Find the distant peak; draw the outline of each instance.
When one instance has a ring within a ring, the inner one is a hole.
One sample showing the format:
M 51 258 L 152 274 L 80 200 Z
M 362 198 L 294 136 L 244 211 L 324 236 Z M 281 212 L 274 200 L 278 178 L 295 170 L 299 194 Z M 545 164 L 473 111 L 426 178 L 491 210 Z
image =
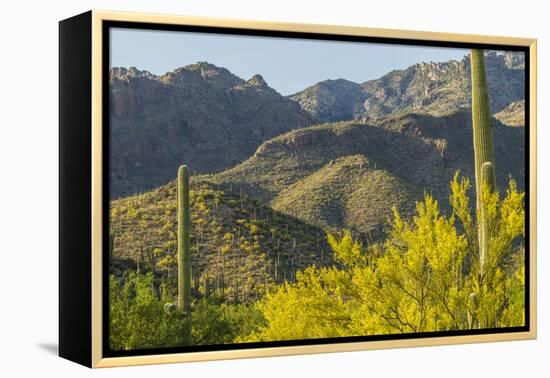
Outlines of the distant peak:
M 357 87 L 360 85 L 359 84 L 349 80 L 341 78 L 337 78 L 339 79 L 330 79 L 324 80 L 318 83 L 317 84 L 317 85 L 329 88 L 338 88 Z
M 175 70 L 164 75 L 164 81 L 175 83 L 178 82 L 187 82 L 199 79 L 210 84 L 225 88 L 230 88 L 234 86 L 239 85 L 244 82 L 244 81 L 233 74 L 227 69 L 223 67 L 220 67 L 205 61 L 201 61 L 186 66 L 175 69 Z
M 175 69 L 171 72 L 166 73 L 178 76 L 176 75 L 184 75 L 190 73 L 199 73 L 203 76 L 208 76 L 208 74 L 212 75 L 227 74 L 232 75 L 226 68 L 220 67 L 205 61 L 201 61 L 199 62 L 190 64 Z
M 224 68 L 220 67 L 206 61 L 200 61 L 195 63 L 186 66 L 182 68 L 179 69 L 182 70 L 191 70 L 189 71 L 201 69 L 222 70 L 226 70 Z
M 247 85 L 254 86 L 263 87 L 268 86 L 268 85 L 264 79 L 260 74 L 256 74 L 250 78 L 246 83 Z

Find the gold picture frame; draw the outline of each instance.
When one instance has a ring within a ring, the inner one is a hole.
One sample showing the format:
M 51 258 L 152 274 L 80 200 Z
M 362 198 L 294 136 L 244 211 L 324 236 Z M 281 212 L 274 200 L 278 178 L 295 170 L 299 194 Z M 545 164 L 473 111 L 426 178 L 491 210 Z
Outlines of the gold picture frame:
M 61 177 L 62 190 L 60 196 L 61 217 L 60 276 L 60 355 L 93 368 L 228 359 L 366 350 L 535 339 L 537 334 L 536 279 L 536 252 L 537 174 L 536 163 L 537 39 L 386 29 L 346 26 L 286 23 L 153 14 L 117 12 L 94 10 L 60 23 L 60 69 Z M 529 62 L 527 82 L 529 90 L 528 115 L 530 143 L 527 150 L 529 161 L 529 225 L 527 239 L 529 244 L 528 309 L 528 331 L 522 332 L 448 336 L 289 346 L 271 346 L 263 348 L 223 350 L 112 357 L 105 357 L 103 351 L 104 339 L 103 309 L 104 231 L 104 169 L 102 148 L 104 137 L 102 129 L 105 103 L 104 92 L 104 25 L 109 22 L 117 22 L 179 26 L 177 25 L 298 33 L 311 33 L 338 36 L 350 36 L 420 41 L 449 42 L 483 45 L 520 46 L 528 49 Z M 73 143 L 70 136 L 64 137 L 64 121 L 89 121 L 89 125 L 77 125 L 85 131 L 78 135 L 89 143 L 90 170 L 83 173 L 90 179 L 81 183 L 83 188 L 88 188 L 90 197 L 84 205 L 90 217 L 89 222 L 78 225 L 71 221 L 68 207 L 82 199 L 81 194 L 71 192 L 64 184 L 78 168 L 70 166 L 70 162 L 64 163 L 72 150 L 64 147 L 64 143 Z M 71 59 L 88 60 L 89 77 L 81 78 L 85 71 L 74 73 L 73 78 L 68 77 L 67 68 Z M 76 109 L 72 102 L 80 99 L 74 92 L 75 82 L 83 84 L 82 93 L 90 93 L 79 106 L 83 109 L 79 114 L 72 114 L 68 108 Z M 69 232 L 85 233 L 89 242 L 77 248 L 79 240 L 67 240 Z M 91 289 L 77 301 L 71 287 L 81 289 Z M 89 286 L 82 286 L 73 275 L 87 272 L 80 279 L 89 281 Z M 83 260 L 68 256 L 70 252 L 79 253 L 85 249 Z M 79 352 L 73 352 L 79 341 L 87 345 Z M 82 312 L 89 313 L 89 317 L 82 318 Z M 77 39 L 79 33 L 83 34 L 82 40 Z M 85 49 L 87 54 L 81 54 L 80 49 Z

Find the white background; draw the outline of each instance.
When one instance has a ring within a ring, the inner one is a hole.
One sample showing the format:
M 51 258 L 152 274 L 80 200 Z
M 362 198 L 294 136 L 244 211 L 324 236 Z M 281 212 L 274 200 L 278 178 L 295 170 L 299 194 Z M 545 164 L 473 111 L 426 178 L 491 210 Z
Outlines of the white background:
M 362 1 L 341 0 L 325 1 L 284 0 L 154 1 L 123 0 L 101 1 L 41 1 L 7 0 L 2 3 L 0 74 L 0 173 L 0 241 L 0 375 L 7 377 L 29 376 L 76 377 L 85 376 L 186 377 L 313 377 L 345 376 L 380 377 L 548 377 L 550 373 L 550 348 L 547 305 L 549 278 L 548 257 L 550 221 L 549 186 L 550 140 L 547 128 L 549 95 L 548 91 L 550 22 L 542 0 L 500 1 L 465 0 L 446 2 L 442 0 Z M 58 156 L 58 21 L 92 8 L 309 23 L 319 23 L 465 33 L 538 37 L 539 125 L 538 129 L 539 157 L 539 232 L 538 242 L 539 267 L 538 295 L 539 340 L 531 341 L 346 353 L 110 369 L 92 371 L 56 357 L 57 340 Z

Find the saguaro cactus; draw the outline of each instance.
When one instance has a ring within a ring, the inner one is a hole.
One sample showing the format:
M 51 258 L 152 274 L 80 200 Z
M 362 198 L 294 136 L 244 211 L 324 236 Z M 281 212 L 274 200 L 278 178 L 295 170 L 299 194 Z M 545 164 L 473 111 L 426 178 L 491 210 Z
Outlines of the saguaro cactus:
M 482 193 L 485 186 L 492 192 L 496 190 L 495 165 L 494 160 L 493 137 L 489 99 L 483 50 L 471 49 L 472 108 L 473 138 L 474 149 L 476 192 L 476 208 L 480 218 L 478 221 L 480 264 L 480 274 L 483 275 L 483 271 L 487 256 L 489 236 L 484 212 L 482 208 Z
M 178 168 L 177 187 L 177 241 L 178 251 L 177 255 L 178 265 L 178 309 L 183 313 L 186 318 L 184 329 L 184 335 L 187 341 L 190 341 L 191 333 L 191 278 L 190 255 L 190 221 L 189 198 L 189 172 L 187 166 L 183 165 Z

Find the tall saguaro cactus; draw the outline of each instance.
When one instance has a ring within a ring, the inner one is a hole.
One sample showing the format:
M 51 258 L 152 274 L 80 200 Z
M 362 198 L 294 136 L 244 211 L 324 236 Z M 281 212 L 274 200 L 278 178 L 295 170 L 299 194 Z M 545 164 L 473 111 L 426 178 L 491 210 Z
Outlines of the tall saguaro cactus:
M 184 329 L 184 335 L 187 341 L 190 341 L 191 333 L 191 278 L 190 255 L 190 227 L 189 192 L 189 172 L 187 166 L 183 165 L 178 168 L 177 187 L 177 241 L 178 251 L 177 255 L 178 267 L 178 309 L 183 313 L 186 318 Z
M 493 137 L 488 90 L 483 50 L 471 49 L 472 110 L 473 136 L 475 167 L 476 195 L 476 205 L 477 213 L 480 218 L 478 221 L 480 264 L 480 273 L 482 276 L 487 257 L 489 240 L 487 223 L 483 209 L 482 198 L 483 188 L 487 187 L 491 193 L 496 190 L 496 179 L 494 158 Z

